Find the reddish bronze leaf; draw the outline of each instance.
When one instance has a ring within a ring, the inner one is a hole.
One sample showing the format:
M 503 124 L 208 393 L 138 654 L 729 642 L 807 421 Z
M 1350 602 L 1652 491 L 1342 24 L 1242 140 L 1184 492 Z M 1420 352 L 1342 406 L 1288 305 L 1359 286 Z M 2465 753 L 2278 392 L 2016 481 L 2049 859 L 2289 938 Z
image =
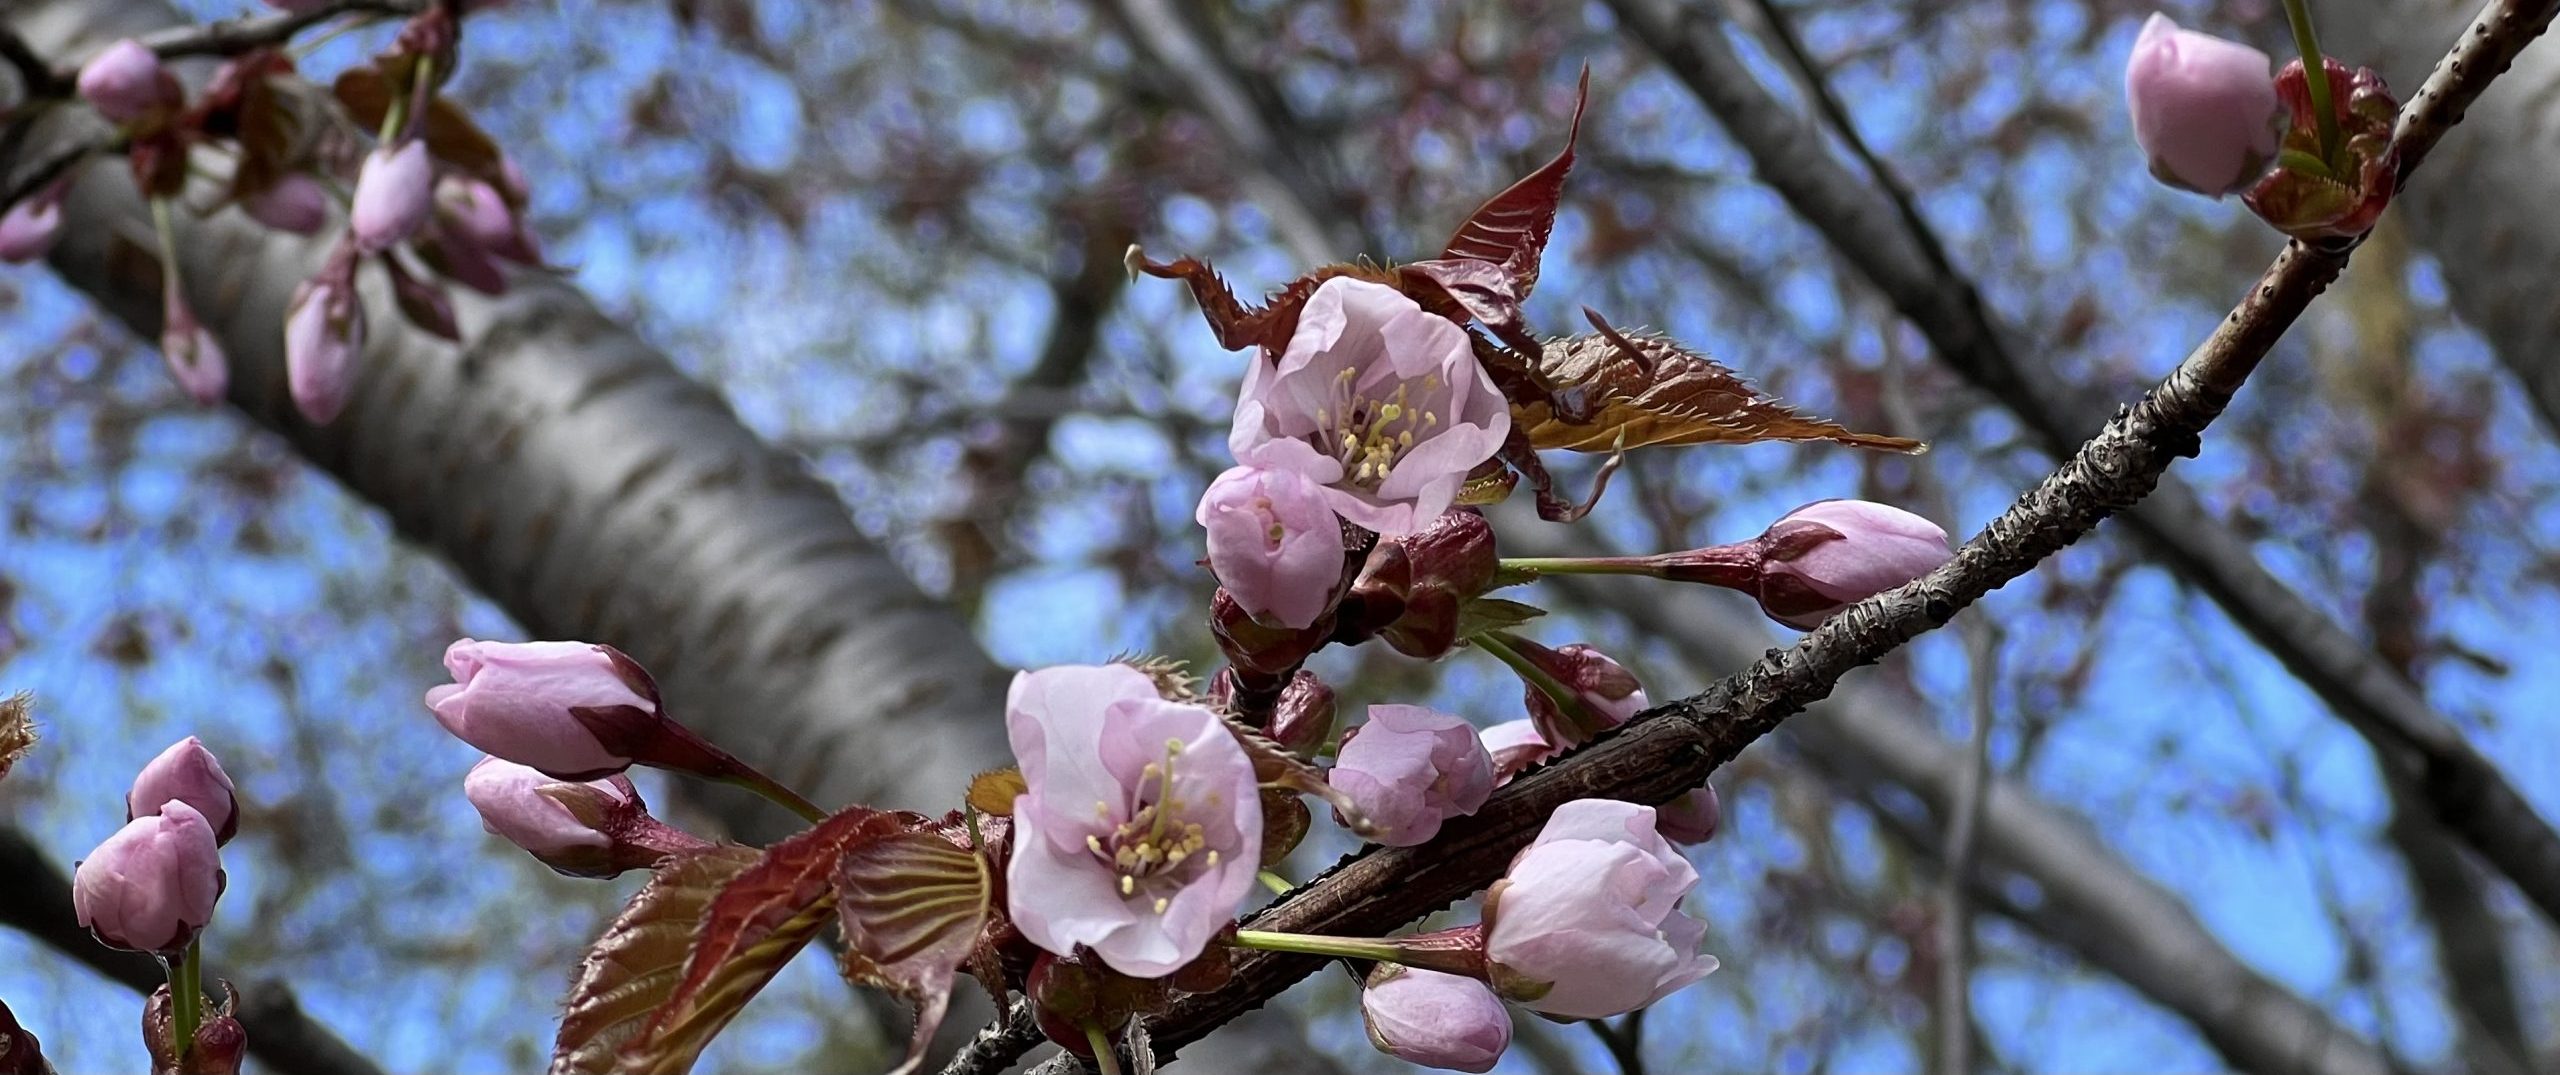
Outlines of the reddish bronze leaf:
M 567 998 L 549 1075 L 601 1075 L 612 1070 L 617 1049 L 639 1032 L 649 1016 L 674 991 L 705 907 L 729 880 L 761 858 L 754 848 L 723 846 L 678 857 L 662 867 L 634 896 L 583 959 Z
M 1538 280 L 1540 262 L 1552 230 L 1565 181 L 1574 160 L 1574 148 L 1588 96 L 1589 70 L 1585 68 L 1578 88 L 1576 106 L 1565 147 L 1555 158 L 1484 203 L 1458 228 L 1439 257 L 1443 259 L 1468 259 L 1499 264 L 1512 271 L 1519 299 L 1527 298 Z
M 1536 448 L 1602 453 L 1653 445 L 1823 440 L 1859 447 L 1909 453 L 1924 451 L 1926 445 L 1911 439 L 1858 432 L 1825 419 L 1804 415 L 1763 394 L 1736 372 L 1667 338 L 1651 334 L 1621 334 L 1590 313 L 1598 333 L 1549 341 L 1539 356 L 1539 373 L 1559 389 L 1553 399 L 1514 403 L 1514 419 Z
M 891 1075 L 907 1075 L 918 1068 L 945 1013 L 955 977 L 975 949 L 991 911 L 995 885 L 984 858 L 938 832 L 909 830 L 882 834 L 845 848 L 833 874 L 839 925 L 846 943 L 839 968 L 849 982 L 886 991 L 917 1004 L 916 1023 L 906 1056 Z
M 833 871 L 845 848 L 930 824 L 923 816 L 854 807 L 768 848 L 757 861 L 732 877 L 703 908 L 680 976 L 639 1032 L 617 1050 L 614 1071 L 623 1075 L 682 1075 L 712 1038 L 824 925 L 834 910 Z

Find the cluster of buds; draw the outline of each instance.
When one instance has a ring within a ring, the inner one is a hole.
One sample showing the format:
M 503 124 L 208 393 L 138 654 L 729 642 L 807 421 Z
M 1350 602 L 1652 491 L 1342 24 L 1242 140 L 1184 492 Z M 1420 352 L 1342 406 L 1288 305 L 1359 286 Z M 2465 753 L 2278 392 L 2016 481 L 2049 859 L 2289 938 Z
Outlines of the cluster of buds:
M 216 757 L 194 736 L 172 745 L 141 768 L 126 796 L 127 822 L 75 866 L 72 897 L 77 922 L 108 947 L 156 955 L 169 969 L 170 983 L 151 998 L 144 1022 L 146 1041 L 158 1070 L 216 1075 L 238 1072 L 245 1050 L 245 1033 L 233 1014 L 237 1002 L 225 982 L 225 999 L 216 1005 L 202 995 L 196 950 L 227 882 L 219 851 L 238 831 L 239 811 L 234 785 Z
M 2169 185 L 2217 197 L 2239 192 L 2250 210 L 2287 235 L 2304 240 L 2350 238 L 2366 233 L 2398 189 L 2397 154 L 2391 137 L 2399 105 L 2377 73 L 2319 54 L 2308 23 L 2294 27 L 2296 39 L 2321 66 L 2315 73 L 2298 57 L 2271 76 L 2268 55 L 2247 45 L 2179 28 L 2164 15 L 2155 14 L 2145 23 L 2126 66 L 2126 93 L 2136 138 L 2151 162 L 2153 175 Z M 2307 20 L 2307 9 L 2288 13 Z

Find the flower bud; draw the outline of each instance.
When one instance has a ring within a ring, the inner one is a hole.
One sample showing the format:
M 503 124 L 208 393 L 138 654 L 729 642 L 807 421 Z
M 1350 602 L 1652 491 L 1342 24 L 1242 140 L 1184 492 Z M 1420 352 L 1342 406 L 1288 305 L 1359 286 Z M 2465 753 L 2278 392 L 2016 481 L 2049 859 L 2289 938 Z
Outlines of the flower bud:
M 235 786 L 213 753 L 196 737 L 190 736 L 168 747 L 140 770 L 127 796 L 128 821 L 161 812 L 162 805 L 175 800 L 189 805 L 213 829 L 217 844 L 227 843 L 237 832 L 238 822 Z
M 1489 1071 L 1508 1047 L 1513 1027 L 1507 1010 L 1486 984 L 1463 976 L 1381 962 L 1368 976 L 1362 995 L 1362 1011 L 1371 1042 L 1380 1050 L 1405 1061 L 1428 1067 L 1479 1073 Z
M 439 181 L 437 188 L 437 211 L 445 234 L 488 253 L 530 266 L 541 262 L 537 244 L 505 197 L 487 182 L 465 176 L 449 175 Z
M 1404 546 L 1392 540 L 1381 540 L 1370 549 L 1336 612 L 1336 638 L 1347 643 L 1366 638 L 1392 625 L 1405 614 L 1407 599 L 1413 584 L 1412 558 Z
M 2335 159 L 2323 161 L 2326 175 L 2288 164 L 2279 166 L 2249 189 L 2243 199 L 2251 210 L 2286 235 L 2305 240 L 2351 237 L 2369 230 L 2398 189 L 2397 148 L 2392 136 L 2399 105 L 2380 76 L 2370 68 L 2349 69 L 2336 60 L 2323 58 L 2340 143 Z M 2306 68 L 2299 58 L 2288 63 L 2275 79 L 2275 89 L 2289 116 L 2282 145 L 2312 160 L 2323 160 L 2317 112 L 2310 98 Z
M 175 1007 L 169 987 L 163 984 L 150 995 L 143 1014 L 142 1028 L 154 1075 L 238 1075 L 245 1059 L 246 1031 L 236 1018 L 238 993 L 226 979 L 218 982 L 223 998 L 217 1003 L 209 989 L 198 997 L 198 1020 L 192 1042 L 183 1052 L 176 1047 Z
M 1335 765 L 1326 776 L 1329 784 L 1345 793 L 1373 825 L 1373 838 L 1386 846 L 1416 846 L 1436 836 L 1445 819 L 1472 814 L 1484 804 L 1493 787 L 1493 764 L 1475 730 L 1460 718 L 1415 705 L 1372 705 L 1367 722 L 1346 735 Z
M 1311 671 L 1299 670 L 1283 689 L 1265 733 L 1283 747 L 1302 756 L 1313 755 L 1331 735 L 1337 716 L 1335 692 Z
M 302 235 L 313 235 L 327 225 L 329 217 L 329 197 L 326 190 L 311 175 L 296 172 L 283 175 L 265 189 L 243 200 L 241 207 L 244 213 L 260 224 L 271 229 Z
M 581 642 L 496 643 L 465 639 L 452 643 L 443 660 L 455 683 L 431 687 L 424 700 L 441 724 L 456 737 L 490 755 L 537 769 L 562 780 L 590 780 L 622 772 L 633 759 L 611 752 L 572 710 L 631 709 L 655 717 L 658 704 L 626 679 L 620 665 L 601 647 Z
M 300 413 L 314 425 L 327 425 L 345 408 L 353 386 L 356 358 L 364 345 L 367 329 L 364 308 L 353 287 L 352 259 L 342 267 L 333 265 L 299 285 L 290 300 L 285 328 L 285 352 L 289 391 Z
M 1489 982 L 1499 994 L 1545 1014 L 1566 1018 L 1605 1018 L 1644 1007 L 1716 970 L 1718 960 L 1699 951 L 1706 925 L 1678 910 L 1699 879 L 1693 867 L 1658 833 L 1654 809 L 1611 800 L 1580 799 L 1556 809 L 1537 838 L 1514 858 L 1504 878 L 1489 889 L 1484 901 L 1485 945 Z
M 190 398 L 201 405 L 211 405 L 221 400 L 227 388 L 228 379 L 227 358 L 219 343 L 199 321 L 173 281 L 164 288 L 164 323 L 160 342 L 164 359 L 173 377 Z
M 1667 840 L 1684 845 L 1702 844 L 1711 840 L 1720 829 L 1721 813 L 1720 799 L 1712 786 L 1699 788 L 1655 809 L 1657 829 Z
M 185 94 L 176 79 L 163 68 L 152 50 L 129 37 L 109 45 L 81 68 L 76 85 L 77 92 L 105 118 L 114 123 L 130 122 L 182 105 Z
M 73 895 L 77 921 L 109 947 L 168 956 L 178 954 L 210 920 L 224 882 L 214 831 L 202 814 L 181 800 L 164 803 L 157 813 L 134 818 L 75 867 Z
M 59 237 L 61 224 L 60 201 L 69 181 L 65 179 L 49 184 L 9 207 L 5 214 L 0 214 L 0 262 L 25 263 L 43 257 Z
M 1559 750 L 1575 746 L 1606 729 L 1626 721 L 1649 706 L 1649 701 L 1636 678 L 1618 663 L 1588 644 L 1575 643 L 1553 650 L 1521 638 L 1509 642 L 1521 656 L 1573 692 L 1587 718 L 1565 711 L 1536 684 L 1524 685 L 1524 705 L 1542 740 Z
M 481 816 L 485 830 L 518 846 L 558 873 L 571 877 L 609 878 L 627 870 L 652 867 L 674 852 L 706 846 L 704 841 L 664 825 L 649 815 L 635 786 L 623 775 L 590 782 L 560 782 L 532 768 L 495 758 L 484 758 L 471 769 L 464 781 L 465 795 Z
M 2182 29 L 2164 15 L 2154 13 L 2144 25 L 2126 66 L 2126 91 L 2136 139 L 2150 161 L 2152 174 L 2166 184 L 2218 198 L 2244 189 L 2257 180 L 2277 154 L 2280 111 L 2268 56 L 2253 47 Z
M 1227 470 L 1211 483 L 1194 515 L 1207 532 L 1208 560 L 1222 587 L 1255 619 L 1290 629 L 1308 628 L 1330 608 L 1344 568 L 1341 526 L 1318 483 L 1293 471 L 1240 466 Z
M 43 1056 L 39 1039 L 21 1026 L 4 1001 L 0 1003 L 0 1075 L 52 1075 L 53 1070 Z
M 1269 680 L 1261 689 L 1276 691 L 1287 685 L 1276 678 L 1292 673 L 1303 660 L 1326 644 L 1334 631 L 1332 622 L 1323 618 L 1306 629 L 1291 629 L 1267 625 L 1249 615 L 1233 594 L 1221 587 L 1211 598 L 1210 626 L 1223 655 L 1238 669 Z M 1249 682 L 1238 686 L 1254 686 Z
M 1836 613 L 1865 598 L 1903 585 L 1943 565 L 1953 555 L 1945 531 L 1925 518 L 1892 506 L 1863 501 L 1834 499 L 1804 505 L 1783 517 L 1760 538 L 1765 550 L 1758 581 L 1758 603 L 1773 620 L 1801 630 L 1811 630 Z
M 1026 978 L 1024 990 L 1043 1036 L 1075 1055 L 1091 1058 L 1095 1052 L 1084 1028 L 1090 1026 L 1102 1030 L 1108 1039 L 1116 1042 L 1146 990 L 1143 986 L 1100 965 L 1098 960 L 1061 956 L 1044 951 L 1034 962 Z
M 1423 659 L 1436 659 L 1456 647 L 1459 609 L 1467 601 L 1488 589 L 1498 568 L 1498 553 L 1491 528 L 1478 510 L 1460 507 L 1444 513 L 1417 532 L 1394 539 L 1411 560 L 1412 581 L 1405 597 L 1403 614 L 1382 633 L 1387 644 L 1401 653 Z
M 395 147 L 377 147 L 368 154 L 361 168 L 352 201 L 349 224 L 360 251 L 368 254 L 382 251 L 415 233 L 431 212 L 434 169 L 423 139 L 412 139 Z

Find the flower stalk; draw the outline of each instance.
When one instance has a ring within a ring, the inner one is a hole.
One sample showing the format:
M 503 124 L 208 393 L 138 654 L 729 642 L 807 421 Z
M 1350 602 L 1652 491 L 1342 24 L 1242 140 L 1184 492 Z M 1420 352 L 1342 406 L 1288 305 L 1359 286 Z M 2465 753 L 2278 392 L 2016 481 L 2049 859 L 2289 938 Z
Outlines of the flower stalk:
M 200 1020 L 202 1007 L 200 939 L 190 941 L 179 960 L 173 963 L 163 961 L 167 971 L 173 1005 L 175 1052 L 181 1058 L 186 1057 L 193 1047 Z
M 2327 77 L 2325 54 L 2321 50 L 2306 0 L 2284 0 L 2284 7 L 2296 46 L 2303 59 L 2308 91 L 2317 121 L 2322 165 L 2319 174 L 2330 175 L 2333 170 L 2327 166 L 2338 159 L 2341 134 L 2332 103 L 2332 87 Z

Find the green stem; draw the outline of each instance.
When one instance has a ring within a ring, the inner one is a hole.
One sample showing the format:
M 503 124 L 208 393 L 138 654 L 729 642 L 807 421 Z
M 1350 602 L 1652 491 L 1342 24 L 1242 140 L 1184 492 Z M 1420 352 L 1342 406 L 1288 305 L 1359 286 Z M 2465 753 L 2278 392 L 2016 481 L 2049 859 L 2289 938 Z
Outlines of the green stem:
M 200 1021 L 201 997 L 201 972 L 200 939 L 190 941 L 180 961 L 168 968 L 172 1000 L 174 1044 L 176 1055 L 183 1059 L 191 1049 Z
M 1082 1027 L 1102 1075 L 1121 1075 L 1115 1050 L 1100 1026 L 1089 1023 Z
M 165 275 L 164 286 L 167 290 L 184 295 L 174 237 L 174 228 L 168 198 L 152 198 L 149 204 L 156 236 L 159 243 Z
M 1471 637 L 1470 641 L 1511 668 L 1523 679 L 1548 697 L 1571 724 L 1584 735 L 1595 735 L 1608 725 L 1584 703 L 1579 694 L 1562 683 L 1544 669 L 1527 660 L 1513 645 L 1515 639 L 1506 632 L 1491 631 Z
M 1261 870 L 1258 876 L 1261 883 L 1275 895 L 1285 895 L 1292 890 L 1294 886 L 1282 876 L 1271 870 Z
M 1639 558 L 1503 558 L 1498 561 L 1498 570 L 1505 572 L 1523 572 L 1533 575 L 1634 575 L 1659 576 L 1659 571 Z
M 797 814 L 805 820 L 815 823 L 826 820 L 827 814 L 799 794 L 760 773 L 729 776 L 723 781 L 746 789 Z
M 1387 962 L 1399 962 L 1399 949 L 1392 942 L 1252 930 L 1237 930 L 1232 941 L 1236 946 L 1260 950 Z
M 2319 45 L 2306 0 L 2284 0 L 2286 15 L 2305 66 L 2306 83 L 2312 107 L 2315 113 L 2323 161 L 2333 164 L 2339 160 L 2340 132 L 2333 105 L 2332 90 L 2326 72 L 2326 58 Z

